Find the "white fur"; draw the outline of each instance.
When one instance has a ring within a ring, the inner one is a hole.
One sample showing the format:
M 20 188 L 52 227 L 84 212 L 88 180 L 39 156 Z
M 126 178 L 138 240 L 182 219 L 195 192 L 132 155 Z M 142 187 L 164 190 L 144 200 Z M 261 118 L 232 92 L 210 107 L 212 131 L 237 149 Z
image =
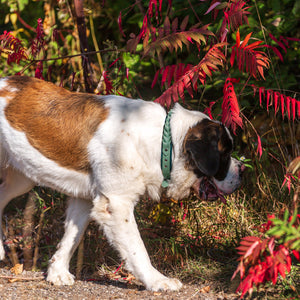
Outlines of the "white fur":
M 240 178 L 240 169 L 241 163 L 237 160 L 233 158 L 231 160 L 229 169 L 226 176 L 224 180 L 220 181 L 219 181 L 214 178 L 213 179 L 214 182 L 219 189 L 225 194 L 229 194 L 236 190 L 239 186 L 240 184 L 239 176 Z
M 74 277 L 69 272 L 69 262 L 91 218 L 95 219 L 103 228 L 106 235 L 111 244 L 118 250 L 128 269 L 132 271 L 145 285 L 149 290 L 178 290 L 182 284 L 176 279 L 171 279 L 164 276 L 153 267 L 139 233 L 133 214 L 134 207 L 140 197 L 146 193 L 154 200 L 159 200 L 161 193 L 161 185 L 163 177 L 160 165 L 162 132 L 166 114 L 165 110 L 158 104 L 116 96 L 100 97 L 109 111 L 107 119 L 102 122 L 87 146 L 88 154 L 92 170 L 89 174 L 82 173 L 62 167 L 54 161 L 47 158 L 30 144 L 26 137 L 26 133 L 14 129 L 7 120 L 4 111 L 7 99 L 0 98 L 0 158 L 3 182 L 0 186 L 0 218 L 6 204 L 13 198 L 27 192 L 35 185 L 47 186 L 62 192 L 70 196 L 65 223 L 65 234 L 50 262 L 47 280 L 57 285 L 69 285 L 74 283 Z M 177 103 L 171 119 L 172 140 L 174 145 L 172 170 L 170 184 L 167 195 L 179 199 L 187 196 L 192 185 L 197 179 L 193 172 L 185 169 L 185 160 L 182 154 L 182 144 L 188 129 L 207 116 L 199 112 L 185 110 Z M 12 87 L 8 87 L 5 80 L 0 80 L 0 90 L 6 87 L 11 93 L 18 92 Z M 4 250 L 1 238 L 0 245 L 0 259 L 4 259 Z M 233 175 L 228 175 L 231 181 Z M 226 188 L 226 183 L 220 183 Z M 0 230 L 0 239 L 2 234 Z

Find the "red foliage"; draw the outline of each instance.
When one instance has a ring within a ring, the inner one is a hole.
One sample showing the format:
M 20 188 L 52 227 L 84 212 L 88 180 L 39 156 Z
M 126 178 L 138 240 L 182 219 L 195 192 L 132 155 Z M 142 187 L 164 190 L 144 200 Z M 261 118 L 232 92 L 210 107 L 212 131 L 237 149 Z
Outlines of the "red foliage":
M 276 284 L 279 273 L 282 278 L 286 278 L 286 273 L 289 273 L 291 269 L 291 253 L 300 261 L 299 251 L 290 248 L 291 243 L 280 244 L 278 245 L 275 243 L 276 239 L 276 235 L 266 238 L 251 236 L 244 237 L 237 248 L 240 262 L 232 277 L 232 280 L 239 272 L 241 280 L 236 292 L 241 292 L 241 299 L 248 291 L 251 295 L 254 286 L 258 286 L 272 280 L 272 284 Z M 275 226 L 273 222 L 275 218 L 274 214 L 268 217 L 268 222 L 260 227 L 260 232 L 264 233 Z M 299 214 L 294 216 L 295 217 L 289 219 L 291 226 L 296 221 L 291 219 L 296 218 L 300 218 Z
M 121 10 L 118 17 L 118 21 L 119 29 L 123 37 L 125 37 L 126 36 L 123 30 L 122 23 L 122 14 Z
M 195 42 L 199 44 L 202 42 L 206 44 L 206 40 L 205 36 L 213 35 L 213 33 L 207 29 L 208 25 L 198 28 L 200 24 L 193 25 L 188 31 L 186 29 L 188 22 L 189 16 L 185 17 L 179 27 L 178 18 L 175 18 L 171 23 L 168 16 L 164 20 L 163 26 L 157 28 L 152 25 L 146 26 L 144 29 L 144 23 L 138 37 L 131 33 L 131 39 L 128 40 L 127 45 L 127 49 L 132 52 L 136 51 L 135 50 L 142 37 L 143 40 L 144 55 L 149 55 L 156 51 L 158 53 L 168 50 L 172 52 L 182 48 L 184 43 L 188 48 L 190 44 Z M 148 24 L 147 19 L 145 15 L 144 22 Z
M 4 31 L 4 32 L 0 37 L 0 54 L 3 53 L 7 54 L 7 62 L 10 66 L 11 63 L 15 63 L 19 64 L 21 60 L 27 60 L 28 58 L 25 47 L 23 47 L 22 42 L 17 38 L 13 36 L 10 32 Z
M 269 37 L 285 52 L 287 52 L 287 48 L 291 47 L 289 45 L 290 40 L 291 41 L 295 41 L 299 42 L 300 40 L 300 39 L 296 38 L 293 38 L 280 36 L 278 39 L 274 37 L 271 33 L 269 33 Z M 279 57 L 280 60 L 283 61 L 283 56 L 279 50 L 275 47 L 270 45 L 264 45 L 267 47 L 273 50 L 275 54 Z
M 157 23 L 158 23 L 158 18 L 162 8 L 162 0 L 159 0 L 159 6 L 157 4 L 157 0 L 150 0 L 149 2 L 147 11 L 144 17 L 142 26 L 139 34 L 136 37 L 133 33 L 130 35 L 131 39 L 127 42 L 127 49 L 132 52 L 134 52 L 135 51 L 137 46 L 141 39 L 144 39 L 144 45 L 148 43 L 150 33 L 149 28 L 152 27 L 152 29 L 156 29 L 151 25 L 151 20 L 153 16 L 153 15 L 155 15 Z M 121 18 L 119 15 L 119 27 L 120 25 Z M 172 1 L 168 0 L 170 6 L 171 6 L 171 2 Z M 159 7 L 159 11 L 158 12 L 158 7 Z M 154 14 L 153 13 L 153 8 L 154 10 Z
M 39 79 L 43 79 L 44 81 L 44 78 L 42 74 L 43 72 L 43 63 L 41 60 L 39 63 L 38 61 L 37 67 L 35 71 L 35 77 Z
M 102 75 L 103 75 L 105 86 L 105 94 L 110 95 L 108 94 L 112 94 L 113 90 L 113 86 L 111 81 L 108 75 L 107 71 L 104 71 Z
M 264 52 L 255 50 L 258 48 L 264 47 L 266 45 L 261 45 L 263 41 L 257 41 L 251 44 L 247 45 L 250 38 L 252 34 L 252 32 L 247 35 L 243 42 L 241 41 L 239 31 L 237 31 L 236 36 L 236 44 L 232 48 L 232 52 L 230 60 L 231 66 L 233 66 L 235 58 L 240 71 L 244 72 L 244 70 L 255 78 L 257 78 L 259 73 L 264 80 L 264 75 L 263 71 L 264 68 L 268 68 L 270 60 Z
M 261 139 L 259 135 L 257 133 L 257 153 L 259 156 L 260 159 L 262 155 L 262 148 Z
M 242 128 L 243 126 L 242 120 L 240 116 L 240 111 L 237 98 L 234 89 L 233 83 L 238 82 L 238 80 L 234 78 L 227 78 L 224 85 L 223 92 L 222 114 L 222 118 L 221 120 L 227 127 L 231 127 L 235 135 L 237 127 L 238 126 Z
M 290 173 L 287 173 L 285 176 L 284 180 L 281 187 L 285 186 L 285 184 L 288 189 L 289 193 L 290 193 L 293 180 L 295 182 L 296 182 L 296 178 Z
M 248 292 L 251 294 L 254 285 L 258 286 L 268 281 L 272 281 L 273 284 L 276 284 L 278 278 L 278 274 L 280 274 L 282 278 L 285 278 L 286 272 L 290 272 L 291 268 L 291 259 L 288 248 L 280 244 L 275 250 L 275 244 L 274 237 L 263 240 L 257 237 L 244 237 L 241 242 L 241 246 L 237 248 L 241 256 L 241 261 L 232 278 L 234 278 L 240 271 L 240 277 L 242 280 L 237 289 L 237 292 L 242 291 L 241 298 Z M 250 266 L 246 272 L 246 267 L 250 265 Z M 243 276 L 247 273 L 246 277 Z
M 246 10 L 250 7 L 244 7 L 246 3 L 245 1 L 239 0 L 233 0 L 229 1 L 227 5 L 228 5 L 224 11 L 224 15 L 226 23 L 228 24 L 228 28 L 232 31 L 234 31 L 240 27 L 238 26 L 240 26 L 245 23 L 248 24 L 248 20 L 247 15 L 251 13 L 250 12 Z
M 210 118 L 210 119 L 214 119 L 212 115 L 212 109 L 213 105 L 217 102 L 213 101 L 211 103 L 210 101 L 209 107 L 206 107 L 204 111 L 204 113 L 208 115 Z
M 245 7 L 246 2 L 241 0 L 230 0 L 227 2 L 221 2 L 213 0 L 210 7 L 206 13 L 206 14 L 213 10 L 213 17 L 215 20 L 219 10 L 222 10 L 224 16 L 222 24 L 218 34 L 221 42 L 226 41 L 227 39 L 227 33 L 231 30 L 232 32 L 239 28 L 244 23 L 248 24 L 248 19 L 247 15 L 251 13 L 247 10 L 250 6 Z
M 45 43 L 46 45 L 45 38 L 45 34 L 43 28 L 42 20 L 40 17 L 37 21 L 36 36 L 32 41 L 30 49 L 31 51 L 31 53 L 34 58 L 42 51 L 44 51 Z
M 172 79 L 173 78 L 177 80 L 171 86 L 158 98 L 154 101 L 161 104 L 161 105 L 169 107 L 171 104 L 172 98 L 174 103 L 178 102 L 179 96 L 184 102 L 184 90 L 186 89 L 191 97 L 193 97 L 193 89 L 196 90 L 197 88 L 198 79 L 203 85 L 206 81 L 207 76 L 211 77 L 212 72 L 219 70 L 219 66 L 223 66 L 224 60 L 225 62 L 225 57 L 223 53 L 220 49 L 226 44 L 221 43 L 215 45 L 211 47 L 199 64 L 195 66 L 190 65 L 184 66 L 183 64 L 178 66 L 178 68 L 172 66 L 168 66 L 157 73 L 152 84 L 153 86 L 157 80 L 159 73 L 163 75 L 162 81 L 167 84 L 171 83 Z
M 262 106 L 263 102 L 264 101 L 266 105 L 267 111 L 269 111 L 269 107 L 273 106 L 275 111 L 275 116 L 279 110 L 281 110 L 282 116 L 283 119 L 286 111 L 288 119 L 292 119 L 294 121 L 296 117 L 300 119 L 300 101 L 293 98 L 280 93 L 278 91 L 274 91 L 270 89 L 266 89 L 263 87 L 258 87 L 254 85 L 251 85 L 254 91 L 254 95 L 256 92 L 258 88 L 259 92 L 259 98 L 260 106 Z

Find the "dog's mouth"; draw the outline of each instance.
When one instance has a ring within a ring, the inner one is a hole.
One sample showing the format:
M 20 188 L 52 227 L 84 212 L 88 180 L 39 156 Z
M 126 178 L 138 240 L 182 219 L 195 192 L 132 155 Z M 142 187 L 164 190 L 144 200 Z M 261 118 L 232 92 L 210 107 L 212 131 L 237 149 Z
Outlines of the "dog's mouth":
M 214 201 L 220 199 L 223 203 L 227 203 L 223 192 L 219 190 L 219 189 L 212 180 L 211 178 L 207 177 L 202 177 L 201 179 L 197 180 L 193 186 L 193 188 L 196 194 L 196 196 L 203 200 L 208 201 Z

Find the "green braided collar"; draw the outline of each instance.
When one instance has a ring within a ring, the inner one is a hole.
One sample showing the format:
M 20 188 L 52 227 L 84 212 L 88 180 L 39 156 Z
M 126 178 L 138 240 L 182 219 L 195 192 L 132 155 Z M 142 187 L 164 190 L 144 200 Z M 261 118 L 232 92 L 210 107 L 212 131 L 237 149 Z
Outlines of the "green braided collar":
M 162 183 L 162 187 L 164 188 L 168 187 L 170 178 L 170 175 L 172 167 L 172 142 L 171 133 L 170 120 L 173 112 L 171 109 L 167 115 L 165 121 L 163 131 L 161 150 L 161 167 L 164 178 L 163 182 Z

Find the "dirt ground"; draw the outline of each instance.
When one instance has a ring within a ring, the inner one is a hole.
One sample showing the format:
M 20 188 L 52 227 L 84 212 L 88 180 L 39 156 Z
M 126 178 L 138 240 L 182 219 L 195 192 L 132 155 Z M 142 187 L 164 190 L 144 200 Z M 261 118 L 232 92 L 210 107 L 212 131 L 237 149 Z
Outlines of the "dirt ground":
M 181 290 L 177 292 L 153 292 L 145 290 L 144 287 L 137 282 L 130 284 L 114 280 L 102 279 L 90 281 L 77 280 L 73 286 L 62 286 L 58 287 L 52 285 L 44 280 L 42 272 L 32 272 L 24 271 L 19 275 L 15 275 L 6 269 L 0 269 L 0 299 L 30 299 L 56 299 L 78 299 L 82 300 L 86 299 L 90 300 L 99 299 L 104 300 L 119 299 L 131 299 L 135 300 L 140 299 L 172 299 L 176 300 L 203 299 L 237 299 L 237 295 L 233 293 L 215 292 L 213 286 L 208 283 L 202 284 L 185 284 Z M 15 281 L 9 277 L 19 278 L 19 281 Z

